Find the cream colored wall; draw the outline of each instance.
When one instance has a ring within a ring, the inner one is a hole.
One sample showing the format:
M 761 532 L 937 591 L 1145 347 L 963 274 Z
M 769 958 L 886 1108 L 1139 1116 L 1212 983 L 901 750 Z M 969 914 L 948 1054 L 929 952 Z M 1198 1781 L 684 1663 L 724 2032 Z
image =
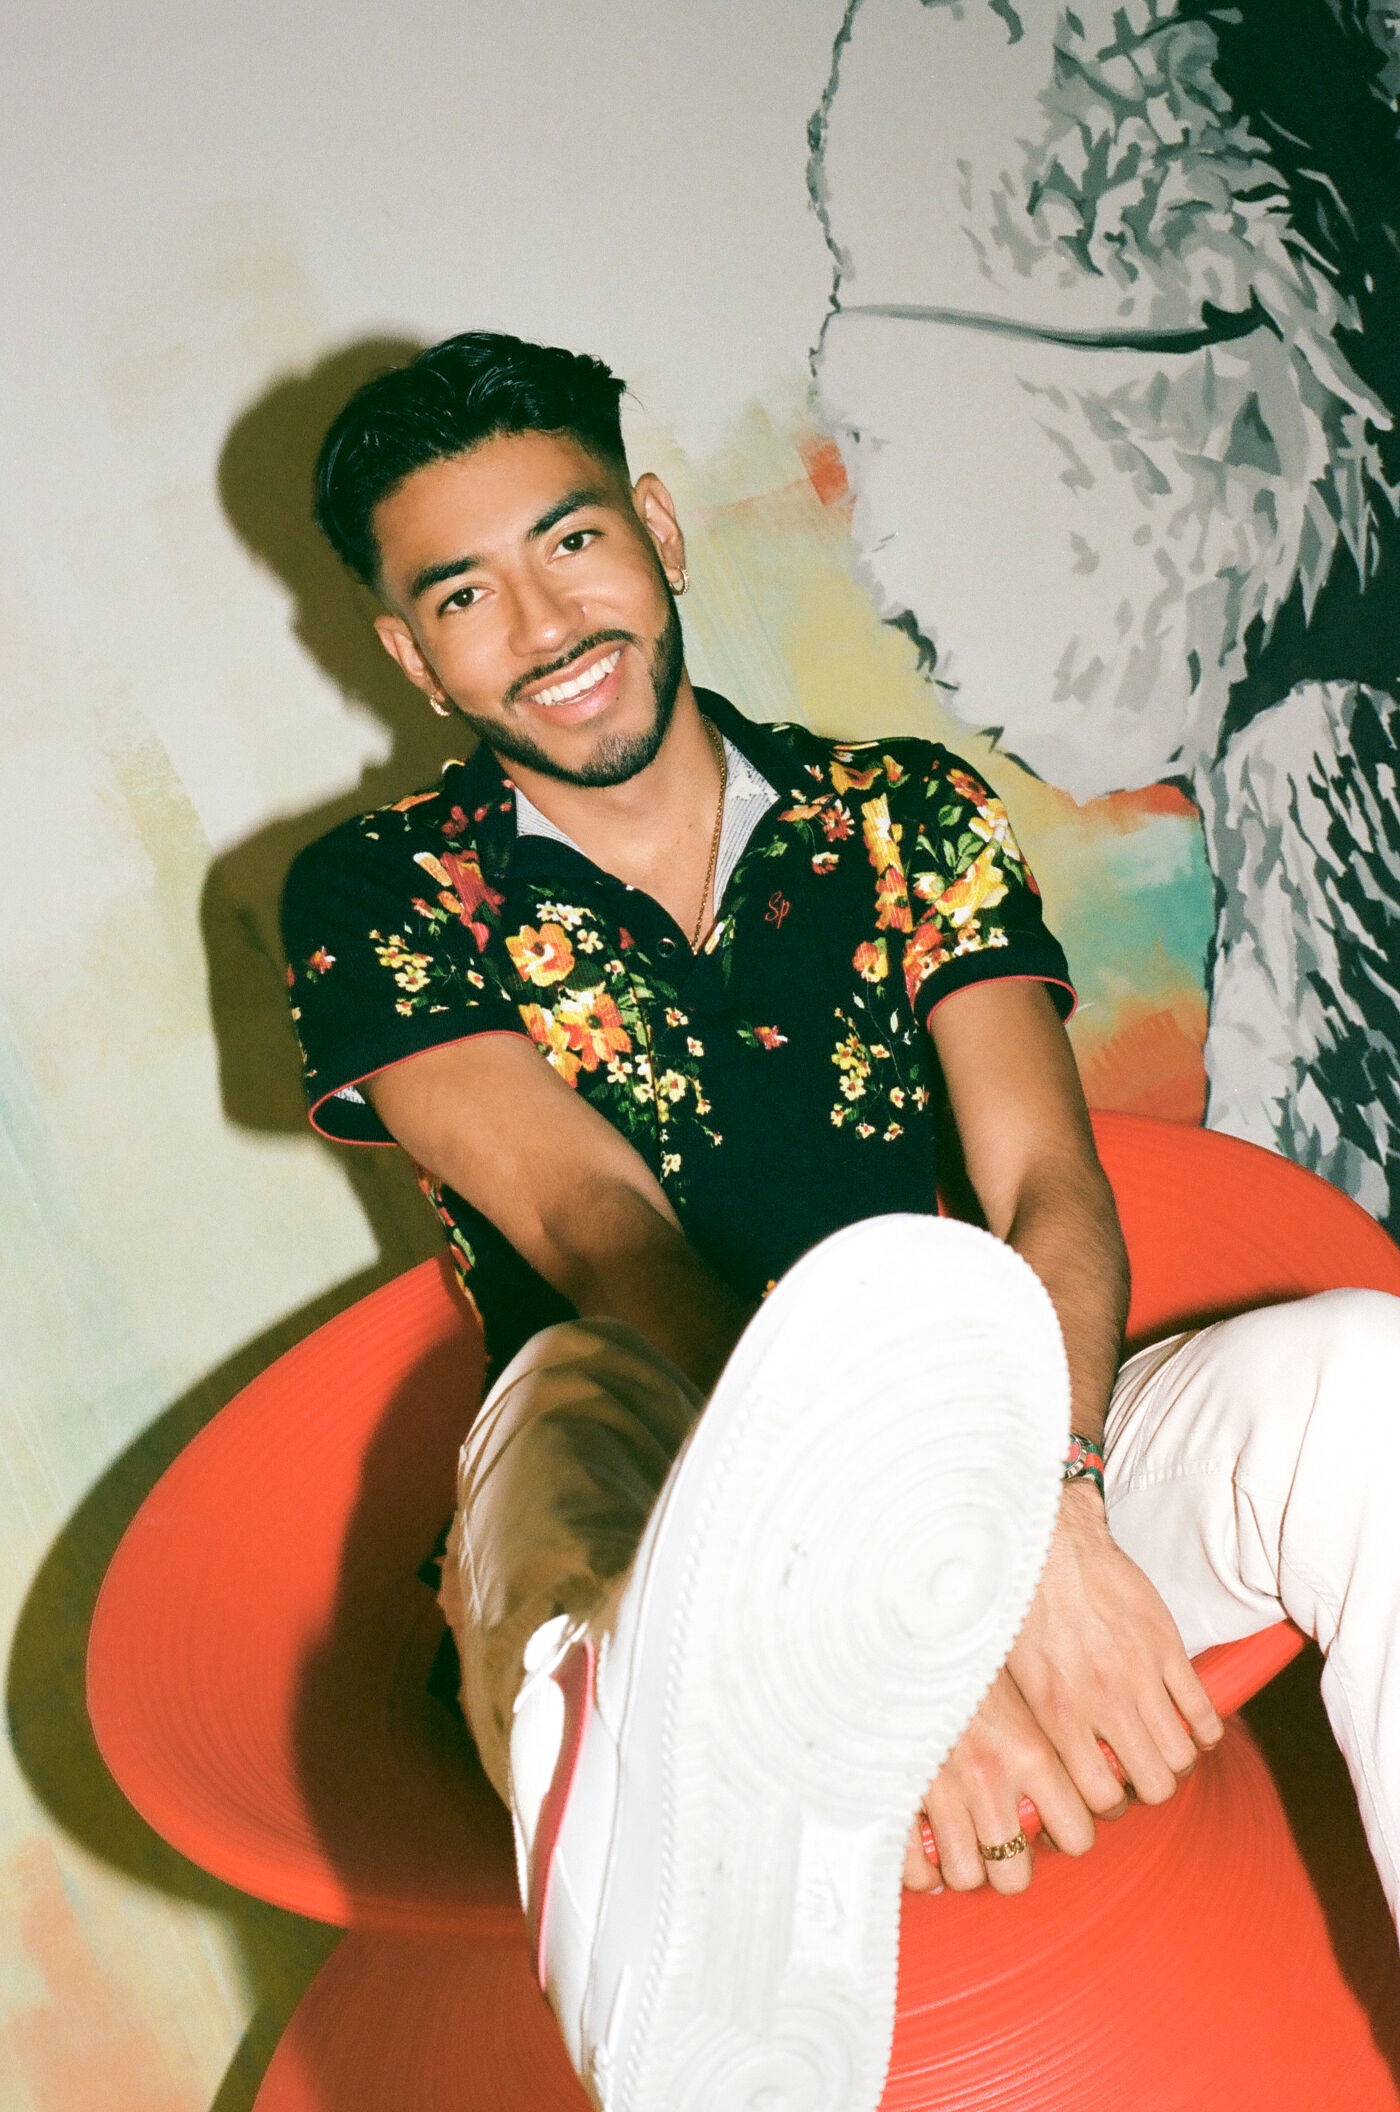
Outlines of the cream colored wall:
M 304 526 L 304 470 L 318 430 L 380 340 L 424 340 L 476 323 L 594 348 L 632 379 L 635 429 L 693 461 L 716 452 L 755 400 L 797 404 L 830 273 L 804 188 L 804 126 L 824 83 L 841 0 L 453 0 L 292 4 L 90 3 L 12 13 L 6 27 L 0 437 L 0 1037 L 3 1555 L 12 1744 L 0 1764 L 0 1846 L 5 1922 L 0 2104 L 15 2112 L 230 2112 L 247 2105 L 276 2031 L 328 1940 L 202 1879 L 153 1841 L 106 1782 L 81 1716 L 81 1654 L 93 1593 L 118 1532 L 162 1463 L 233 1387 L 317 1317 L 428 1250 L 430 1225 L 385 1154 L 347 1164 L 303 1129 L 271 949 L 270 906 L 291 849 L 358 802 L 432 774 L 441 735 L 377 660 L 352 600 Z

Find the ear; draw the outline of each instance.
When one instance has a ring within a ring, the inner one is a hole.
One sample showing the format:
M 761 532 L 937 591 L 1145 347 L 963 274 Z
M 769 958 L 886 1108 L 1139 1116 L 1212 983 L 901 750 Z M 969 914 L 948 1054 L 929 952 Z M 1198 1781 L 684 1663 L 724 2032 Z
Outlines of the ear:
M 674 503 L 667 489 L 653 473 L 645 472 L 633 488 L 633 504 L 639 517 L 655 545 L 663 567 L 668 575 L 684 570 L 685 546 Z
M 374 619 L 374 627 L 384 649 L 399 666 L 411 682 L 425 694 L 431 696 L 441 693 L 441 684 L 425 658 L 408 624 L 401 616 L 384 611 Z

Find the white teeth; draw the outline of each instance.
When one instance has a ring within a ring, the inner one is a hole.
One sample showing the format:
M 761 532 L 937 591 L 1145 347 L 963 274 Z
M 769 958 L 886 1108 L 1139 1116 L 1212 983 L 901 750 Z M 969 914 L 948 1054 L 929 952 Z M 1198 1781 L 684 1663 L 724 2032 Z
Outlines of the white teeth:
M 533 692 L 531 701 L 546 705 L 554 705 L 574 700 L 601 684 L 618 664 L 623 650 L 619 647 L 571 681 L 558 684 Z

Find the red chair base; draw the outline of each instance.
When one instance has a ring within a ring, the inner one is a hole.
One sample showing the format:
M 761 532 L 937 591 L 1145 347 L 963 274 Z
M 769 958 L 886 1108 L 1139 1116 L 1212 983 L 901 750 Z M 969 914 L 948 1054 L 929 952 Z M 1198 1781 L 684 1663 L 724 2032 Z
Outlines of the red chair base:
M 1400 2093 L 1363 2010 L 1343 1978 L 1269 1776 L 1249 1734 L 1234 1720 L 1221 1747 L 1163 1811 L 1135 1811 L 1102 1833 L 1088 1859 L 1041 1856 L 1030 1893 L 1015 1901 L 988 1894 L 905 1897 L 898 2015 L 885 2112 L 1231 2112 L 1398 2112 Z M 586 2097 L 568 2067 L 557 2031 L 532 1979 L 525 1946 L 394 1939 L 356 1931 L 346 1938 L 302 2001 L 271 2063 L 254 2112 L 416 2112 L 447 2105 L 465 2112 L 585 2112 Z M 1400 1999 L 1393 1935 L 1373 1879 L 1367 1904 L 1395 2003 Z

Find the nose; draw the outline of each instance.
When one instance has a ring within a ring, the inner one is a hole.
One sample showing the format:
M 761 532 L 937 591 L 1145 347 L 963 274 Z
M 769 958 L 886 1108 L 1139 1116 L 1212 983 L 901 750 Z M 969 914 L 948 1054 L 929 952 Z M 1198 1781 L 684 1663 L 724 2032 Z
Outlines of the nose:
M 561 590 L 547 573 L 531 568 L 513 582 L 509 607 L 508 642 L 513 653 L 524 661 L 534 661 L 556 654 L 576 627 L 578 611 L 575 603 Z

